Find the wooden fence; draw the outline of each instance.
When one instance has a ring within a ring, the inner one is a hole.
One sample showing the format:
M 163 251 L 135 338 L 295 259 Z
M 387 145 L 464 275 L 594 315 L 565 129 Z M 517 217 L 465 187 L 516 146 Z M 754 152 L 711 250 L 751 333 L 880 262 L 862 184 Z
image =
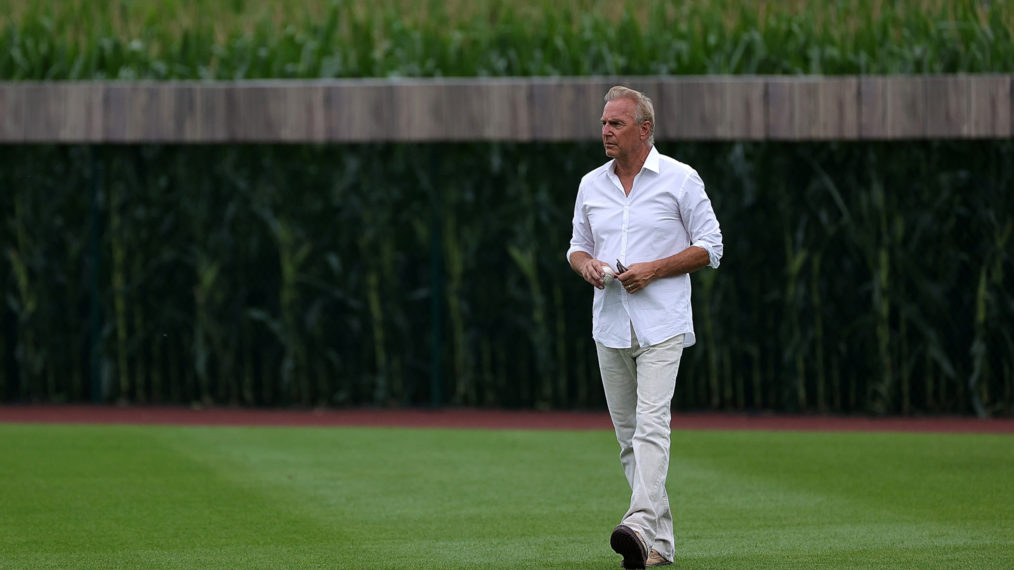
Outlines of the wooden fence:
M 210 82 L 0 82 L 0 143 L 110 143 L 314 143 L 484 141 L 564 141 L 598 139 L 603 94 L 611 85 L 624 84 L 645 92 L 655 100 L 658 140 L 892 140 L 937 138 L 968 139 L 1009 138 L 1014 132 L 1014 75 L 941 75 L 937 76 L 765 76 L 406 79 Z

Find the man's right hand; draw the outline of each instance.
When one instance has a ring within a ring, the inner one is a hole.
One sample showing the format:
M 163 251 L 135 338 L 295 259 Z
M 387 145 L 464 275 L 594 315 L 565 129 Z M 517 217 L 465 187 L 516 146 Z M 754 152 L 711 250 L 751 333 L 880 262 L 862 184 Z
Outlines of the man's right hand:
M 603 267 L 609 264 L 593 258 L 589 254 L 582 252 L 576 252 L 571 256 L 572 267 L 590 284 L 599 289 L 604 289 L 604 274 Z

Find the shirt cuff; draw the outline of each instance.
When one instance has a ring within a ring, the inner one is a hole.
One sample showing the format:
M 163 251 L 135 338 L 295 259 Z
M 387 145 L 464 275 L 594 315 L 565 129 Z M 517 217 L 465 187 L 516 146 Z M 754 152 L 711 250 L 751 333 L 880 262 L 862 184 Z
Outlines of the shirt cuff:
M 566 257 L 568 264 L 570 264 L 573 253 L 579 252 L 579 251 L 587 253 L 592 256 L 592 254 L 583 248 L 578 246 L 572 246 L 567 250 Z
M 710 244 L 698 243 L 694 245 L 703 249 L 708 253 L 709 260 L 708 266 L 715 269 L 719 267 L 721 259 L 721 252 L 716 250 L 714 246 Z

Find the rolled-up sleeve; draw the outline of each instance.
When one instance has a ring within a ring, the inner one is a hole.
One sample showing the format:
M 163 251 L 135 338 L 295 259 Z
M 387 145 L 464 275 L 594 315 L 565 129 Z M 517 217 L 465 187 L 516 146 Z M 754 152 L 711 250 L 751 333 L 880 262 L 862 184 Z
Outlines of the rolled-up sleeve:
M 679 201 L 681 214 L 690 237 L 690 244 L 706 250 L 709 256 L 709 267 L 718 268 L 723 254 L 723 245 L 721 229 L 710 200 L 705 191 L 703 182 L 697 172 L 692 172 L 688 177 L 684 185 L 684 191 Z
M 595 246 L 594 239 L 590 224 L 583 205 L 585 192 L 583 184 L 579 189 L 577 197 L 575 201 L 574 213 L 572 223 L 572 236 L 569 249 L 567 250 L 566 257 L 569 264 L 570 259 L 574 252 L 582 251 L 590 255 L 594 256 Z

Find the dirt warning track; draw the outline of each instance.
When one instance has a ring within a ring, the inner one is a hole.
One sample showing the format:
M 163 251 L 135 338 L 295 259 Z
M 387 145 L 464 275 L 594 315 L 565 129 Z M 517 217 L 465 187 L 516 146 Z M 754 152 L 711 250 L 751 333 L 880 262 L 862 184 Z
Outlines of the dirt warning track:
M 609 415 L 603 411 L 572 412 L 562 411 L 550 412 L 456 408 L 434 409 L 373 409 L 369 408 L 314 410 L 279 409 L 195 408 L 158 406 L 48 405 L 0 405 L 0 423 L 36 423 L 235 426 L 402 427 L 426 428 L 611 430 Z M 981 433 L 1014 434 L 1014 418 L 980 419 L 965 417 L 849 417 L 825 415 L 743 414 L 721 413 L 675 413 L 672 420 L 673 430 L 779 430 L 802 431 L 887 431 L 945 433 Z

